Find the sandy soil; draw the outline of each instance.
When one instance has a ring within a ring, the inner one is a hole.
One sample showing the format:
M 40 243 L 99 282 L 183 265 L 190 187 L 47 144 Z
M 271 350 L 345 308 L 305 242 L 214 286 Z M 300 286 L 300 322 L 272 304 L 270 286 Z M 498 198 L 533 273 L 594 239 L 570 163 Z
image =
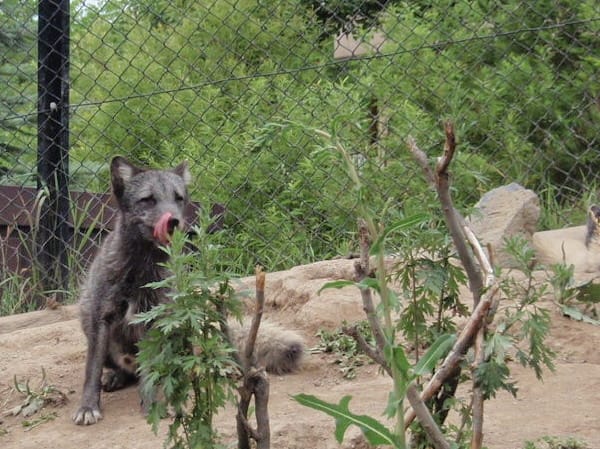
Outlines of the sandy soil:
M 0 426 L 0 447 L 7 449 L 79 448 L 161 448 L 166 424 L 166 420 L 156 437 L 139 412 L 137 390 L 133 388 L 103 395 L 104 419 L 97 425 L 86 427 L 74 426 L 70 417 L 78 402 L 81 391 L 85 352 L 84 338 L 80 330 L 75 306 L 0 318 L 0 410 L 3 414 Z M 522 449 L 525 441 L 547 436 L 575 437 L 590 449 L 600 449 L 600 328 L 566 319 L 554 312 L 551 345 L 558 353 L 555 373 L 546 373 L 543 382 L 537 381 L 531 371 L 515 366 L 512 372 L 520 391 L 516 399 L 505 393 L 486 403 L 484 444 L 490 449 Z M 289 396 L 301 392 L 313 394 L 330 401 L 338 401 L 343 395 L 352 394 L 351 410 L 380 417 L 386 402 L 390 384 L 388 379 L 379 374 L 375 366 L 363 366 L 354 380 L 345 380 L 330 355 L 313 354 L 307 356 L 302 370 L 298 374 L 271 378 L 270 412 L 273 448 L 337 448 L 333 433 L 334 424 L 332 419 L 299 405 Z M 5 412 L 21 402 L 23 397 L 13 388 L 13 376 L 22 381 L 28 379 L 34 389 L 40 380 L 43 367 L 48 382 L 67 394 L 68 403 L 56 407 L 48 406 L 29 419 L 53 412 L 57 417 L 29 430 L 22 425 L 23 417 L 5 416 Z M 286 325 L 300 327 L 310 344 L 315 344 L 314 325 L 303 328 L 297 314 L 284 310 L 272 310 L 273 318 Z M 218 427 L 226 443 L 235 448 L 235 432 L 232 408 L 228 408 L 218 416 Z M 351 440 L 358 432 L 354 429 L 348 433 L 345 447 L 353 447 Z M 337 313 L 334 309 L 329 312 L 332 316 Z

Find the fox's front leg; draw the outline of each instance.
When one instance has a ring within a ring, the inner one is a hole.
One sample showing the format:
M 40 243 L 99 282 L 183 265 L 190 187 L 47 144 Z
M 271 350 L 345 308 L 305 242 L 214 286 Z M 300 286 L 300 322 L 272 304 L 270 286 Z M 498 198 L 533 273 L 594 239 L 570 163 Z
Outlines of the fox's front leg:
M 85 378 L 81 403 L 79 408 L 72 417 L 73 421 L 78 425 L 89 425 L 97 423 L 102 417 L 100 409 L 100 398 L 102 371 L 107 354 L 109 330 L 108 325 L 104 320 L 101 320 L 98 326 L 97 333 L 88 338 L 88 347 L 86 361 Z

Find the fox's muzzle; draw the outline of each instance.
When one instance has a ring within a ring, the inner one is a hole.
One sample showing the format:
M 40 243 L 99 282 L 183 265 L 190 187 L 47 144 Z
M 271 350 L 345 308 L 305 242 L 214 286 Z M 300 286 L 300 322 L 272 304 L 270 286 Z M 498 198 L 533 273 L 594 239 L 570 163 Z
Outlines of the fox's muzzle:
M 175 229 L 179 226 L 180 220 L 172 215 L 170 212 L 166 212 L 161 216 L 157 222 L 154 227 L 153 234 L 154 238 L 158 240 L 162 245 L 167 245 L 170 243 L 171 237 Z

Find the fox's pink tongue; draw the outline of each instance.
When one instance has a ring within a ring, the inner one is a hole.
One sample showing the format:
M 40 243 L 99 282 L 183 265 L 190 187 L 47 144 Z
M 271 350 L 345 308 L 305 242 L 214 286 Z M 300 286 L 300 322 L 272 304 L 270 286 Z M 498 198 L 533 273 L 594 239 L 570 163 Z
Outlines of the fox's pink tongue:
M 169 233 L 169 222 L 172 217 L 171 213 L 167 212 L 161 216 L 155 225 L 153 232 L 154 238 L 158 240 L 161 244 L 166 245 L 170 243 L 171 236 Z

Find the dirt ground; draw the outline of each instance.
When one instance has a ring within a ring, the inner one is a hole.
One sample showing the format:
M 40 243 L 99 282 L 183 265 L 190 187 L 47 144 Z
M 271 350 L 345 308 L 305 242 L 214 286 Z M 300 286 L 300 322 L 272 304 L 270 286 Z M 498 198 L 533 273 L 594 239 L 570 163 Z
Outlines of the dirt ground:
M 75 426 L 71 420 L 71 414 L 77 406 L 81 392 L 86 344 L 77 319 L 76 305 L 0 319 L 0 447 L 5 449 L 82 448 L 161 448 L 167 421 L 162 424 L 158 437 L 154 435 L 139 411 L 136 387 L 102 395 L 104 418 L 98 425 L 86 427 Z M 555 373 L 546 372 L 542 383 L 537 381 L 532 371 L 513 365 L 512 373 L 519 389 L 517 399 L 503 392 L 485 404 L 484 443 L 489 449 L 519 449 L 524 447 L 524 442 L 546 436 L 573 437 L 591 449 L 600 449 L 600 328 L 567 319 L 554 312 L 551 345 L 557 353 Z M 332 418 L 298 405 L 289 396 L 298 393 L 309 393 L 330 401 L 337 401 L 347 393 L 353 396 L 350 407 L 353 412 L 380 417 L 386 404 L 390 383 L 373 365 L 362 366 L 354 380 L 345 380 L 330 355 L 308 353 L 301 372 L 292 375 L 271 377 L 270 415 L 271 419 L 271 448 L 340 448 L 333 436 L 334 423 Z M 20 381 L 30 380 L 31 387 L 35 389 L 42 377 L 42 367 L 46 374 L 46 381 L 67 394 L 67 403 L 56 407 L 48 406 L 28 419 L 32 420 L 54 412 L 56 417 L 31 429 L 24 427 L 22 416 L 9 416 L 5 414 L 24 399 L 14 388 L 14 376 Z M 315 327 L 320 324 L 302 317 L 298 310 L 272 307 L 268 312 L 273 320 L 296 328 L 305 335 L 309 346 L 316 344 Z M 230 406 L 219 415 L 217 425 L 228 447 L 235 447 L 234 411 Z M 318 309 L 323 323 L 330 323 L 341 314 L 337 309 L 329 307 L 329 320 L 324 316 L 326 308 Z M 353 447 L 352 440 L 359 432 L 355 429 L 350 429 L 343 447 Z

